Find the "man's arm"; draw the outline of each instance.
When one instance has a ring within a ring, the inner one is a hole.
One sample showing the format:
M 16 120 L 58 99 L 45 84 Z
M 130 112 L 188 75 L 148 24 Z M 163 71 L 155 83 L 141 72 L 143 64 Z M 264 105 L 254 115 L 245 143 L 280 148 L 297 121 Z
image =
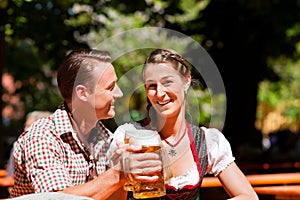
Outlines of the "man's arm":
M 108 169 L 107 171 L 101 174 L 95 179 L 84 184 L 66 188 L 62 192 L 64 193 L 77 195 L 89 197 L 98 200 L 108 199 L 112 194 L 117 195 L 121 195 L 122 199 L 126 199 L 127 193 L 127 192 L 123 190 L 123 186 L 125 182 L 124 176 L 120 176 L 120 171 L 113 169 Z M 118 192 L 118 194 L 115 193 Z
M 97 200 L 110 199 L 127 199 L 127 192 L 122 188 L 126 180 L 122 171 L 123 168 L 120 162 L 120 159 L 123 160 L 123 151 L 117 148 L 110 159 L 116 161 L 112 163 L 111 168 L 101 174 L 95 179 L 84 184 L 71 187 L 65 189 L 61 192 L 72 194 L 93 198 Z M 162 164 L 159 157 L 156 153 L 132 153 L 130 156 L 130 162 L 134 169 L 130 169 L 130 171 L 136 171 L 140 172 L 142 168 L 150 174 L 154 172 L 160 171 L 162 168 Z M 142 176 L 136 175 L 134 179 L 141 181 L 153 181 L 157 180 L 157 176 Z M 128 147 L 133 152 L 136 150 L 140 150 L 141 147 Z M 118 148 L 123 148 L 123 145 L 118 145 Z

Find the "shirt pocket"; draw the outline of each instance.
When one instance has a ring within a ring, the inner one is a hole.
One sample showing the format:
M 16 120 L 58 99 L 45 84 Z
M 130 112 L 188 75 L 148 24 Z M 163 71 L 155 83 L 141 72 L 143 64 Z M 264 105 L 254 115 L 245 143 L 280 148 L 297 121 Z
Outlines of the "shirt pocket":
M 89 171 L 89 165 L 82 154 L 75 154 L 77 155 L 73 155 L 73 158 L 69 160 L 68 164 L 69 166 L 67 167 L 69 174 L 71 180 L 74 185 L 82 184 L 86 182 Z

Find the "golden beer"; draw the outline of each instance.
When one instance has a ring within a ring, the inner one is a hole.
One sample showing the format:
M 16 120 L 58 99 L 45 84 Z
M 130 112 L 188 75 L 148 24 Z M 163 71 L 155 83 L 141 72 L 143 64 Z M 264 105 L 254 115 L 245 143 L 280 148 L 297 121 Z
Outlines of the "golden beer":
M 123 189 L 127 191 L 133 191 L 134 187 L 129 181 L 126 181 L 123 186 Z M 125 133 L 124 142 L 125 144 L 129 144 L 129 140 L 131 134 L 131 137 L 133 133 L 131 132 L 126 131 Z
M 163 169 L 155 174 L 152 174 L 158 176 L 158 180 L 155 182 L 135 182 L 134 185 L 133 193 L 133 197 L 137 199 L 153 198 L 160 197 L 166 195 L 166 193 L 164 181 L 164 176 Z M 129 142 L 132 146 L 133 145 L 141 146 L 141 150 L 137 151 L 134 152 L 139 153 L 147 153 L 152 152 L 159 154 L 161 159 L 161 143 L 159 134 L 155 131 L 148 132 L 151 131 L 149 130 L 142 130 L 145 131 L 149 131 L 145 134 L 141 133 L 140 132 L 139 137 L 131 137 Z

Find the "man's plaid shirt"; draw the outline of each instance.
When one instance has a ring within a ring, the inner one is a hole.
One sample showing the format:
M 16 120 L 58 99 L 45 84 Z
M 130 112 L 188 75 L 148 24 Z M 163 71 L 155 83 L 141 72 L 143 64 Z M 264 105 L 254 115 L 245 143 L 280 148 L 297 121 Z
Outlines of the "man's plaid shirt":
M 82 184 L 88 181 L 90 169 L 93 168 L 93 162 L 89 161 L 89 157 L 73 129 L 68 113 L 62 104 L 53 114 L 48 117 L 36 121 L 26 132 L 22 133 L 16 143 L 14 154 L 15 166 L 14 181 L 14 187 L 11 193 L 12 197 L 20 196 L 25 194 L 64 190 L 67 187 Z M 112 138 L 111 132 L 105 128 L 103 124 L 99 121 L 96 126 L 91 132 L 88 140 L 93 144 L 94 150 L 94 157 L 96 158 L 97 174 L 105 172 L 107 162 L 106 153 Z

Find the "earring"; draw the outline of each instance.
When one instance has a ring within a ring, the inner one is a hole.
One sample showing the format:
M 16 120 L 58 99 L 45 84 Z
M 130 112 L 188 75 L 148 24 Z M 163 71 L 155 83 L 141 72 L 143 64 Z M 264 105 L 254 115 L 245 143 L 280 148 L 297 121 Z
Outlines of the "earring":
M 190 85 L 191 84 L 186 84 L 184 87 L 184 93 L 187 94 L 188 89 Z
M 184 90 L 184 93 L 186 96 L 188 88 L 186 87 Z

